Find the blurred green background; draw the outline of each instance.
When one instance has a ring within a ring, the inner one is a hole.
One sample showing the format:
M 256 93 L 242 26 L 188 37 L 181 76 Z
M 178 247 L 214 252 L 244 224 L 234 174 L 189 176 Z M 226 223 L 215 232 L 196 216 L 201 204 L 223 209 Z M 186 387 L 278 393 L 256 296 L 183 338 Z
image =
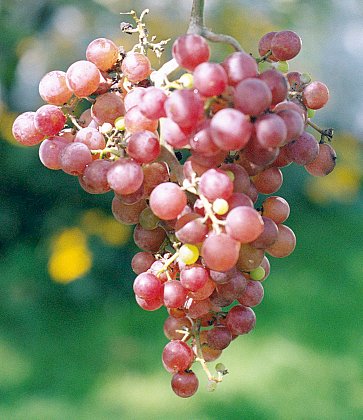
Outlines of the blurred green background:
M 75 60 L 84 59 L 86 46 L 96 37 L 108 37 L 129 49 L 135 39 L 119 33 L 120 11 L 152 9 L 148 19 L 150 32 L 162 39 L 169 37 L 173 40 L 187 28 L 191 0 L 180 2 L 167 1 L 65 0 L 0 0 L 0 7 L 0 256 L 0 419 L 346 419 L 363 419 L 362 347 L 363 223 L 361 178 L 363 117 L 362 81 L 363 49 L 363 7 L 359 1 L 305 1 L 283 0 L 206 1 L 206 23 L 216 31 L 234 35 L 248 52 L 255 53 L 258 39 L 268 31 L 286 27 L 296 31 L 303 37 L 303 51 L 291 64 L 291 69 L 311 73 L 313 78 L 327 82 L 331 92 L 331 101 L 315 118 L 319 124 L 335 127 L 337 135 L 333 145 L 338 152 L 338 166 L 326 179 L 311 179 L 301 167 L 284 168 L 285 184 L 279 193 L 290 202 L 292 213 L 287 224 L 295 231 L 298 239 L 296 251 L 285 260 L 272 259 L 272 272 L 265 284 L 265 299 L 256 309 L 257 327 L 252 333 L 237 340 L 224 352 L 221 360 L 231 372 L 213 394 L 206 392 L 206 380 L 200 371 L 200 390 L 192 399 L 180 400 L 170 391 L 170 376 L 161 365 L 161 352 L 167 341 L 161 331 L 167 311 L 143 312 L 134 302 L 130 261 L 136 250 L 130 239 L 131 231 L 112 220 L 110 208 L 112 195 L 88 196 L 73 177 L 43 167 L 39 161 L 37 148 L 23 148 L 14 144 L 11 135 L 11 123 L 19 112 L 36 109 L 41 103 L 37 88 L 40 79 L 48 70 L 65 69 Z M 213 59 L 220 60 L 231 51 L 229 46 L 213 46 Z

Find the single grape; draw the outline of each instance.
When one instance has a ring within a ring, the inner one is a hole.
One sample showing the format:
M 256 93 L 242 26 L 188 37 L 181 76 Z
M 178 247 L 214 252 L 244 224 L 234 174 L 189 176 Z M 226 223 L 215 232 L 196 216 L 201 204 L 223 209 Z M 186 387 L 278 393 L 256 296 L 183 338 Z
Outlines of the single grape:
M 148 270 L 155 261 L 155 257 L 149 252 L 141 251 L 143 252 L 139 252 L 134 255 L 131 261 L 131 267 L 135 274 L 140 274 Z
M 301 38 L 293 31 L 285 30 L 276 33 L 271 41 L 271 50 L 273 55 L 276 59 L 280 61 L 284 61 L 289 60 L 295 57 L 300 52 L 302 44 Z
M 85 127 L 83 128 L 82 128 L 78 131 L 74 140 L 75 142 L 79 142 L 85 144 L 90 150 L 99 149 L 104 149 L 106 145 L 105 139 L 103 135 L 96 129 L 91 127 Z
M 288 87 L 286 79 L 280 72 L 274 69 L 270 69 L 265 71 L 259 75 L 259 79 L 264 81 L 270 89 L 272 94 L 272 100 L 271 105 L 275 105 L 285 100 L 287 96 L 288 92 Z
M 188 318 L 184 317 L 176 318 L 170 315 L 164 322 L 163 330 L 166 337 L 170 340 L 182 340 L 185 335 L 181 331 L 186 331 L 191 330 L 192 324 Z
M 140 296 L 135 295 L 135 298 L 138 305 L 143 309 L 147 311 L 154 311 L 158 309 L 163 306 L 163 303 L 161 298 L 159 297 L 152 299 L 147 300 L 139 297 Z
M 152 132 L 156 131 L 158 127 L 158 120 L 151 120 L 143 114 L 138 106 L 134 106 L 127 111 L 124 118 L 125 126 L 126 130 L 130 133 L 133 133 L 146 130 Z
M 184 288 L 194 292 L 202 288 L 206 283 L 209 277 L 208 272 L 205 268 L 199 265 L 191 265 L 186 267 L 180 271 L 180 281 Z
M 92 156 L 90 151 L 88 147 L 84 144 L 76 142 L 68 144 L 63 148 L 60 154 L 60 161 L 61 169 L 68 174 L 76 176 L 82 175 L 87 165 L 89 165 L 92 161 Z
M 228 235 L 224 233 L 220 233 L 222 234 L 208 236 L 203 243 L 201 251 L 201 254 L 207 267 L 213 270 L 218 271 L 227 271 L 231 269 L 236 263 L 238 259 L 240 247 L 240 243 L 232 238 Z
M 273 220 L 276 224 L 280 224 L 284 222 L 289 216 L 290 212 L 290 207 L 288 203 L 284 198 L 277 196 L 269 196 L 262 204 L 262 215 Z
M 117 60 L 118 56 L 118 48 L 116 44 L 112 41 L 108 39 L 104 38 L 97 38 L 91 42 L 88 46 L 86 50 L 86 56 L 87 60 L 93 63 L 101 70 L 105 71 L 111 69 L 115 64 Z
M 68 87 L 76 96 L 81 98 L 86 97 L 90 95 L 97 90 L 100 82 L 100 73 L 96 65 L 88 61 L 81 60 L 72 64 L 68 69 L 66 73 L 66 82 Z
M 66 121 L 66 117 L 63 113 L 57 106 L 53 105 L 44 105 L 35 112 L 34 118 L 34 124 L 37 130 L 45 136 L 53 136 L 63 129 Z
M 127 151 L 128 155 L 140 163 L 149 163 L 156 159 L 159 155 L 160 151 L 160 144 L 157 135 L 149 131 L 141 131 L 132 134 L 129 138 L 127 145 Z
M 164 285 L 164 290 L 163 299 L 164 305 L 168 308 L 176 308 L 183 307 L 187 296 L 187 289 L 185 289 L 179 281 L 175 280 L 170 280 L 172 281 L 167 281 Z
M 179 260 L 188 265 L 194 264 L 198 259 L 199 257 L 199 250 L 197 246 L 190 244 L 183 244 L 179 250 Z
M 130 225 L 139 223 L 139 219 L 142 211 L 147 207 L 146 200 L 142 199 L 133 204 L 125 204 L 115 195 L 112 201 L 112 213 L 116 220 L 123 224 Z M 142 228 L 146 229 L 143 225 Z
M 194 70 L 193 76 L 194 80 L 194 87 L 198 90 L 201 95 L 206 97 L 210 97 L 222 94 L 227 87 L 228 79 L 225 69 L 219 64 L 215 63 L 206 62 L 198 65 Z
M 290 142 L 297 139 L 299 136 L 303 134 L 304 130 L 304 125 L 305 127 L 304 121 L 300 113 L 291 109 L 286 109 L 288 110 L 283 110 L 276 113 L 276 115 L 280 117 L 284 122 L 287 130 L 286 136 L 285 143 L 289 143 Z
M 166 117 L 166 113 L 164 108 L 164 104 L 167 98 L 166 93 L 161 89 L 152 86 L 145 89 L 142 95 L 142 100 L 137 103 L 139 107 L 141 112 L 148 118 L 154 120 L 164 117 Z
M 185 193 L 177 184 L 170 182 L 165 182 L 155 187 L 150 196 L 150 206 L 155 215 L 157 215 L 160 219 L 165 220 L 171 220 L 176 218 L 181 212 L 187 204 L 187 198 Z
M 323 143 L 319 145 L 319 152 L 317 157 L 311 162 L 305 165 L 305 169 L 313 176 L 325 176 L 332 172 L 336 164 L 337 155 L 334 149 L 329 144 Z
M 319 145 L 314 136 L 307 132 L 303 132 L 301 136 L 300 136 L 295 140 L 286 145 L 286 151 L 287 155 L 291 160 L 299 165 L 306 165 L 316 159 L 319 153 Z
M 327 87 L 324 83 L 318 81 L 314 81 L 306 86 L 303 91 L 303 103 L 309 108 L 315 110 L 319 109 L 325 106 L 328 101 L 329 97 L 329 91 Z
M 107 160 L 96 160 L 90 163 L 84 170 L 83 175 L 80 176 L 79 181 L 83 189 L 89 193 L 94 194 L 102 194 L 110 191 L 110 187 L 107 180 L 107 174 L 109 169 L 112 165 L 112 162 Z
M 255 129 L 256 139 L 263 148 L 272 148 L 281 146 L 285 142 L 287 135 L 287 129 L 283 119 L 275 114 L 267 114 L 257 118 L 255 122 Z
M 129 52 L 123 60 L 122 62 L 121 69 L 123 73 L 131 83 L 137 83 L 147 78 L 151 72 L 151 64 L 148 58 L 144 55 L 140 53 L 134 52 Z
M 228 77 L 228 81 L 231 86 L 236 86 L 240 82 L 245 79 L 258 76 L 257 75 L 258 70 L 256 61 L 253 57 L 246 53 L 239 51 L 241 52 L 236 52 L 226 57 L 222 64 L 226 72 Z
M 218 198 L 222 198 L 226 200 L 232 195 L 233 191 L 233 183 L 225 172 L 221 170 L 217 169 L 210 169 L 201 176 L 199 183 L 199 193 L 202 194 L 211 202 L 215 201 Z
M 236 335 L 240 335 L 248 333 L 255 327 L 256 319 L 255 313 L 251 308 L 241 305 L 237 305 L 230 309 L 226 318 L 226 323 L 228 328 L 232 334 Z
M 296 244 L 296 237 L 293 231 L 287 226 L 279 223 L 278 228 L 278 235 L 277 239 L 272 246 L 271 246 L 265 250 L 272 256 L 277 258 L 281 258 L 285 257 L 289 255 L 294 251 Z
M 264 256 L 264 249 L 259 249 L 254 247 L 249 244 L 241 244 L 238 259 L 236 263 L 237 270 L 246 271 L 250 271 L 260 266 Z
M 279 190 L 283 182 L 283 177 L 282 173 L 280 169 L 276 167 L 272 167 L 267 169 L 266 169 L 258 174 L 253 178 L 253 182 L 259 192 L 263 194 L 270 194 L 274 193 Z
M 190 397 L 195 394 L 199 386 L 199 382 L 197 377 L 194 372 L 190 371 L 180 372 L 174 374 L 171 381 L 171 386 L 174 393 L 180 397 L 185 398 Z
M 44 101 L 50 104 L 59 106 L 65 104 L 72 96 L 72 91 L 68 87 L 66 81 L 66 73 L 62 71 L 56 70 L 48 73 L 42 78 L 39 84 L 39 93 Z
M 271 44 L 272 40 L 277 33 L 277 32 L 274 31 L 266 33 L 259 41 L 258 48 L 259 53 L 261 57 L 265 55 L 270 51 L 271 51 Z M 278 61 L 272 54 L 267 58 L 270 60 L 274 61 Z
M 136 245 L 141 249 L 145 251 L 153 252 L 157 252 L 164 241 L 166 237 L 165 231 L 160 227 L 155 228 L 157 229 L 151 230 L 147 230 L 143 228 L 140 224 L 137 224 L 134 230 L 133 238 Z
M 262 285 L 259 281 L 248 281 L 247 284 L 246 288 L 242 295 L 238 298 L 239 303 L 240 303 L 244 306 L 249 307 L 253 307 L 258 305 L 262 302 L 264 295 L 264 289 Z
M 210 55 L 210 51 L 207 43 L 205 39 L 199 35 L 195 34 L 188 34 L 180 37 L 175 41 L 172 47 L 172 54 L 174 58 L 180 66 L 192 71 L 200 64 L 204 62 L 208 61 Z
M 115 93 L 111 92 L 107 92 L 97 97 L 95 102 L 92 106 L 91 111 L 92 118 L 100 125 L 107 123 L 114 125 L 115 120 L 119 117 L 125 115 L 125 110 L 123 101 L 120 96 Z
M 258 248 L 264 249 L 270 246 L 276 241 L 278 234 L 278 229 L 276 223 L 271 219 L 267 217 L 263 216 L 262 216 L 264 227 L 262 232 L 255 240 L 250 243 L 253 247 Z
M 107 179 L 110 186 L 117 194 L 129 194 L 133 193 L 139 189 L 143 182 L 143 172 L 140 165 L 136 162 L 131 159 L 122 158 L 113 163 L 107 174 Z
M 139 222 L 142 227 L 147 230 L 152 230 L 156 228 L 159 224 L 160 223 L 160 219 L 153 213 L 151 209 L 148 206 L 142 210 L 139 216 Z
M 255 78 L 248 78 L 239 83 L 236 87 L 234 94 L 234 103 L 236 108 L 243 113 L 252 116 L 256 116 L 264 112 L 271 105 L 272 99 L 272 94 L 270 89 L 267 84 L 263 81 L 259 79 Z
M 50 140 L 46 139 L 40 144 L 39 151 L 39 158 L 43 165 L 50 169 L 57 170 L 61 169 L 60 158 L 60 154 L 63 149 L 68 143 L 64 141 L 60 140 Z
M 248 206 L 243 206 L 232 209 L 228 214 L 226 220 L 226 232 L 233 238 L 238 241 L 242 243 L 246 243 L 251 242 L 258 238 L 264 230 L 264 223 L 262 218 L 258 212 L 255 209 Z

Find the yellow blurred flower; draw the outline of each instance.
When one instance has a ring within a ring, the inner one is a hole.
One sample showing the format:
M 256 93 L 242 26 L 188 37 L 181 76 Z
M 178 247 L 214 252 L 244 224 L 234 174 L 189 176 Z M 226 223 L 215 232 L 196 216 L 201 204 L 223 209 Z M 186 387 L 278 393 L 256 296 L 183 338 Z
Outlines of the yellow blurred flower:
M 76 227 L 65 229 L 53 238 L 51 246 L 52 251 L 48 263 L 48 270 L 49 274 L 54 281 L 61 283 L 68 283 L 85 275 L 92 268 L 92 255 L 87 245 L 87 235 L 80 229 Z

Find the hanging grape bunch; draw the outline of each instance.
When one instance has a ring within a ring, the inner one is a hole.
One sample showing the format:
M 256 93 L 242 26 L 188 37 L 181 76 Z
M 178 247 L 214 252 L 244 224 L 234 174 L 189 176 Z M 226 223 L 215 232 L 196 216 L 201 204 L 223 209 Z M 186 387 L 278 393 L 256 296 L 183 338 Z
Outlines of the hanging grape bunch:
M 87 46 L 86 58 L 72 64 L 66 72 L 57 70 L 44 75 L 39 85 L 40 95 L 46 103 L 35 112 L 24 112 L 14 121 L 13 134 L 18 142 L 29 147 L 40 143 L 39 158 L 45 166 L 77 177 L 83 189 L 90 194 L 102 194 L 113 190 L 112 211 L 118 222 L 135 225 L 134 241 L 141 250 L 133 258 L 131 264 L 136 276 L 133 286 L 137 303 L 148 312 L 165 306 L 169 315 L 164 324 L 164 332 L 169 341 L 162 353 L 162 364 L 172 374 L 171 387 L 180 397 L 191 397 L 197 390 L 199 382 L 191 367 L 198 361 L 208 376 L 208 388 L 212 391 L 228 371 L 222 363 L 217 364 L 213 374 L 207 364 L 216 360 L 236 337 L 251 332 L 257 319 L 252 308 L 262 301 L 264 293 L 262 283 L 270 274 L 269 256 L 280 258 L 290 255 L 295 248 L 296 240 L 294 233 L 285 223 L 290 211 L 288 202 L 275 194 L 284 182 L 281 168 L 294 162 L 315 176 L 325 176 L 334 170 L 336 155 L 327 140 L 331 140 L 332 129 L 323 130 L 310 120 L 313 114 L 327 103 L 330 92 L 322 82 L 312 81 L 306 73 L 288 72 L 286 61 L 294 58 L 301 50 L 301 38 L 292 31 L 269 32 L 258 43 L 259 57 L 255 58 L 242 50 L 237 41 L 230 37 L 211 33 L 200 23 L 201 1 L 195 0 L 188 34 L 179 37 L 172 46 L 173 59 L 156 71 L 152 69 L 147 53 L 150 49 L 160 57 L 166 41 L 149 40 L 144 21 L 147 10 L 139 17 L 131 11 L 135 25 L 123 23 L 120 28 L 126 33 L 138 33 L 139 39 L 132 51 L 126 52 L 108 39 L 98 38 Z M 210 48 L 205 38 L 229 43 L 237 50 L 219 63 L 210 62 Z M 306 131 L 307 125 L 320 132 L 320 141 Z M 178 68 L 184 69 L 182 75 L 173 80 L 170 75 Z M 255 204 L 260 195 L 268 195 L 257 210 Z

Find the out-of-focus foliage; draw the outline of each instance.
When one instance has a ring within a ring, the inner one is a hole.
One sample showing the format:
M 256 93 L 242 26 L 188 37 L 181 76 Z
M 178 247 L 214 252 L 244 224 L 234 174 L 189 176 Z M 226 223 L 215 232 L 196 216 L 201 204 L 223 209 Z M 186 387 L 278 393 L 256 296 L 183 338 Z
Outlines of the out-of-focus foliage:
M 338 134 L 332 144 L 338 151 L 337 169 L 326 178 L 312 179 L 300 168 L 291 166 L 283 170 L 287 182 L 279 193 L 291 203 L 292 214 L 287 224 L 296 231 L 298 242 L 296 252 L 284 261 L 272 260 L 272 275 L 265 283 L 265 299 L 257 309 L 257 327 L 253 334 L 236 340 L 222 357 L 230 372 L 214 395 L 206 393 L 201 375 L 201 393 L 187 401 L 178 400 L 169 389 L 169 374 L 163 371 L 160 356 L 165 340 L 161 331 L 166 312 L 145 313 L 135 305 L 132 289 L 131 257 L 136 250 L 131 239 L 132 229 L 120 225 L 112 217 L 110 209 L 112 194 L 93 197 L 81 189 L 76 178 L 41 167 L 36 147 L 29 149 L 14 145 L 11 134 L 11 124 L 17 114 L 41 105 L 36 86 L 45 72 L 55 69 L 65 70 L 73 61 L 84 58 L 86 45 L 93 39 L 104 35 L 129 49 L 136 38 L 119 33 L 120 11 L 150 9 L 149 30 L 160 39 L 175 38 L 187 29 L 191 1 L 99 0 L 95 1 L 1 0 L 0 5 L 1 36 L 0 41 L 0 283 L 0 417 L 8 419 L 77 419 L 81 418 L 134 419 L 192 418 L 205 419 L 357 419 L 362 416 L 361 349 L 363 344 L 359 324 L 362 314 L 359 297 L 362 293 L 362 234 L 361 145 L 363 101 L 360 92 L 362 71 L 352 77 L 352 69 L 360 68 L 363 59 L 361 38 L 362 14 L 360 2 L 272 0 L 207 1 L 207 25 L 217 31 L 234 35 L 248 52 L 256 53 L 257 41 L 265 32 L 287 26 L 303 35 L 303 52 L 291 65 L 292 70 L 311 71 L 313 78 L 328 82 L 332 97 L 326 109 L 318 112 L 316 122 L 323 126 L 333 126 Z M 213 60 L 221 59 L 231 51 L 230 47 L 214 45 Z M 163 60 L 171 53 L 169 44 Z

